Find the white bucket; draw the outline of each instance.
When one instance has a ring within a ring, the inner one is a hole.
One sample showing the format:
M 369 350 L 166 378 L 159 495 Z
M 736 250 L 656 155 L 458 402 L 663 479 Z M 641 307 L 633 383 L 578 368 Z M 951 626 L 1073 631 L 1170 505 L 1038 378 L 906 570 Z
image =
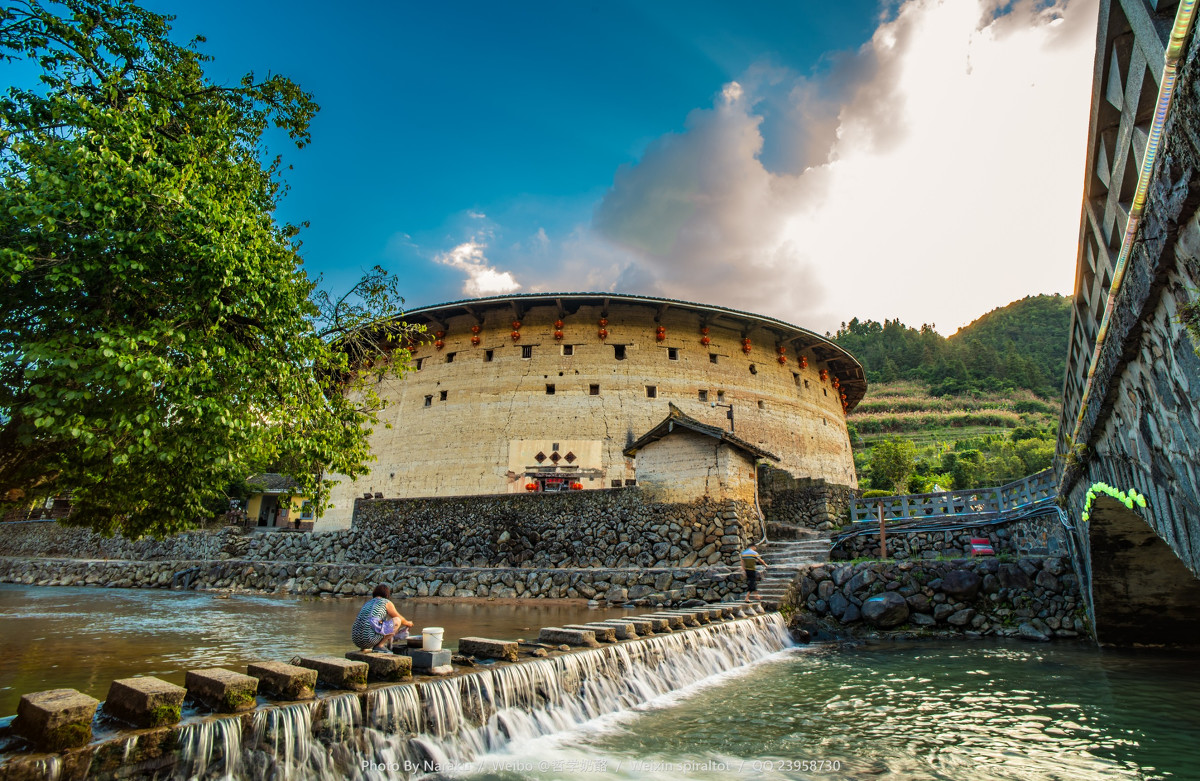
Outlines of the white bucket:
M 442 645 L 444 630 L 442 627 L 425 627 L 422 631 L 423 650 L 434 651 L 438 651 L 442 649 Z

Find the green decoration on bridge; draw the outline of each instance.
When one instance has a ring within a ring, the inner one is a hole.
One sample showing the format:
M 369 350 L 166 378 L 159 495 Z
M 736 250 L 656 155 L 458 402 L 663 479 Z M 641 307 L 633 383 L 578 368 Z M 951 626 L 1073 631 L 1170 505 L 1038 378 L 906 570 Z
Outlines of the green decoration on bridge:
M 1148 505 L 1145 496 L 1131 488 L 1126 491 L 1122 491 L 1103 482 L 1096 482 L 1089 489 L 1086 495 L 1084 510 L 1081 517 L 1085 523 L 1089 520 L 1091 507 L 1095 497 L 1101 494 L 1106 494 L 1123 503 L 1127 508 L 1132 510 L 1135 504 L 1139 507 L 1144 508 Z

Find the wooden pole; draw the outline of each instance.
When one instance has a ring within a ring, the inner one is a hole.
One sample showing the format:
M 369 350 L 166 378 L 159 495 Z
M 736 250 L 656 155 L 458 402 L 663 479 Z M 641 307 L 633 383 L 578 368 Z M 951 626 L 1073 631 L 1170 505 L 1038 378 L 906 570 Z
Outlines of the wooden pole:
M 886 533 L 882 500 L 877 505 L 879 523 L 880 525 L 880 558 L 884 560 L 888 559 L 886 545 Z

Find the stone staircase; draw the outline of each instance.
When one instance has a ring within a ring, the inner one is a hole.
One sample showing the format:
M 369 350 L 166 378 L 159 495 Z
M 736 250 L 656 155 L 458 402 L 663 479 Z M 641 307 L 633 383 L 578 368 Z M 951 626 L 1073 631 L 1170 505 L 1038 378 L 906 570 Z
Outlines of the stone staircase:
M 799 567 L 828 561 L 831 544 L 829 537 L 811 531 L 808 536 L 785 540 L 770 540 L 759 552 L 768 566 L 759 581 L 759 594 L 762 602 L 771 605 L 780 603 Z

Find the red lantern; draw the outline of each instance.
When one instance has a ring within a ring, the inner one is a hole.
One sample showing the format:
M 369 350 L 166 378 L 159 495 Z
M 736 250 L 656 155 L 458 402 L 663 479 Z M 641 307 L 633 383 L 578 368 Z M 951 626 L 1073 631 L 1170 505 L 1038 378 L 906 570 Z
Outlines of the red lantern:
M 807 357 L 802 355 L 800 358 L 800 362 L 799 364 L 800 368 L 804 369 L 808 368 Z
M 841 393 L 840 396 L 844 403 L 847 399 L 847 397 L 845 393 Z
M 439 350 L 443 349 L 445 345 L 444 341 L 440 339 L 436 339 L 434 343 L 435 348 Z
M 470 339 L 471 344 L 474 346 L 478 346 L 482 339 L 478 336 L 472 336 Z
M 554 333 L 554 338 L 557 340 L 562 340 L 564 337 L 564 332 L 560 330 L 556 330 Z
M 666 336 L 665 331 L 661 326 L 656 333 L 656 340 L 660 342 L 665 340 Z
M 582 490 L 584 486 L 580 482 L 576 482 L 571 485 L 572 490 Z
M 608 324 L 608 322 L 607 318 L 606 318 L 601 317 L 599 321 L 599 325 L 601 328 L 605 328 Z
M 742 346 L 743 352 L 746 354 L 750 354 L 752 350 L 752 342 L 748 337 L 743 339 Z
M 707 346 L 711 343 L 710 337 L 706 336 L 702 336 L 700 341 L 702 345 Z
M 780 364 L 783 365 L 787 363 L 787 358 L 783 355 L 779 355 L 777 359 Z
M 514 320 L 511 324 L 513 330 L 520 330 L 522 323 L 518 320 Z
M 520 332 L 515 330 L 511 332 L 511 337 L 513 341 L 518 341 L 520 338 Z
M 446 331 L 440 330 L 435 332 L 435 337 L 440 340 L 441 339 L 446 335 Z
M 530 482 L 525 485 L 526 490 L 530 492 L 536 491 L 538 486 L 536 482 Z
M 822 381 L 826 380 L 828 377 L 828 372 L 826 369 L 822 369 L 819 376 Z
M 700 331 L 701 335 L 707 335 L 711 332 L 710 331 L 709 327 L 705 326 L 701 326 Z
M 562 320 L 555 320 L 554 325 L 555 329 L 560 330 L 563 328 L 564 324 Z
M 606 339 L 609 334 L 606 328 L 600 328 L 598 332 L 598 337 L 602 340 Z
M 480 325 L 477 324 L 472 326 L 471 327 L 470 329 L 473 334 L 476 334 L 480 333 L 481 329 Z

